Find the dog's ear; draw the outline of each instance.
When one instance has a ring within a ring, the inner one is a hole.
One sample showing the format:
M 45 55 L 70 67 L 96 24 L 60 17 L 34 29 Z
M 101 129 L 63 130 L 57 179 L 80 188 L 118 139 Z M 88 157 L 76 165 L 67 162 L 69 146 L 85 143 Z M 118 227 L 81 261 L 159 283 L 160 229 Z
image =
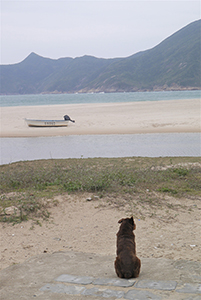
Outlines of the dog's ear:
M 133 230 L 137 229 L 136 228 L 136 225 L 134 221 L 133 216 L 129 219 L 129 223 L 133 226 Z
M 130 224 L 133 225 L 134 225 L 134 221 L 133 216 L 129 219 Z
M 122 223 L 124 219 L 123 218 L 119 220 L 118 223 Z

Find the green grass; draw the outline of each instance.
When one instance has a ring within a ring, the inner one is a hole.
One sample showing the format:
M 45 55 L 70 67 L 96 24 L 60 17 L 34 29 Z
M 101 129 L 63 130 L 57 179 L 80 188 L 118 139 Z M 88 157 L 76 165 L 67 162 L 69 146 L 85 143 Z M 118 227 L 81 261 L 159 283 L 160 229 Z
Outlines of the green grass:
M 119 197 L 134 196 L 139 198 L 141 202 L 153 203 L 153 193 L 158 193 L 162 195 L 170 195 L 176 197 L 201 197 L 201 159 L 196 157 L 162 158 L 138 158 L 104 158 L 82 159 L 46 160 L 21 162 L 0 166 L 0 220 L 6 222 L 6 221 L 19 222 L 32 218 L 48 218 L 49 214 L 48 210 L 47 199 L 52 199 L 59 194 L 88 192 L 95 193 L 101 197 L 111 194 Z M 6 207 L 15 206 L 17 212 L 11 215 L 6 214 Z M 148 190 L 150 196 L 146 195 Z

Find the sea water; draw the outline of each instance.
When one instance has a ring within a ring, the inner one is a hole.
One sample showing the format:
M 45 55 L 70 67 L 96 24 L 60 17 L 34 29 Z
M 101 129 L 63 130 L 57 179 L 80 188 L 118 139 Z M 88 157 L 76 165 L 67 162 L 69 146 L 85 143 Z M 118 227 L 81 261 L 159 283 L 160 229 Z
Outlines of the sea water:
M 0 164 L 6 164 L 18 161 L 42 159 L 73 158 L 106 157 L 124 157 L 141 156 L 148 157 L 171 156 L 201 156 L 201 138 L 200 133 L 164 133 L 160 134 L 139 134 L 91 135 L 52 137 L 10 138 L 0 138 Z M 82 94 L 42 95 L 29 95 L 1 96 L 1 106 L 19 106 L 42 105 L 69 104 L 86 103 L 132 102 L 141 101 L 152 101 L 188 99 L 196 99 L 201 98 L 201 91 L 175 91 L 173 92 L 149 92 L 98 94 Z
M 122 93 L 105 93 L 67 94 L 50 94 L 28 95 L 0 95 L 0 107 L 19 106 L 32 106 L 45 105 L 68 104 L 93 103 L 131 102 L 146 101 L 176 100 L 185 99 L 196 99 L 201 98 L 201 90 L 197 90 L 193 91 L 171 91 L 149 92 L 144 92 Z

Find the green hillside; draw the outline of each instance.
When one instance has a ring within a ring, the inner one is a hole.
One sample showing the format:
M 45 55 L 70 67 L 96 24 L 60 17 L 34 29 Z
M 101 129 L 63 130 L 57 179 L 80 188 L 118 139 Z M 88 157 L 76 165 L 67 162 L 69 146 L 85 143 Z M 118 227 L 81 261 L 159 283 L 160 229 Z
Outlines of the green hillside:
M 152 90 L 193 89 L 201 89 L 201 19 L 188 25 L 175 33 L 153 48 L 133 55 L 125 58 L 105 59 L 97 58 L 90 56 L 85 56 L 77 58 L 64 58 L 56 60 L 42 57 L 32 52 L 25 60 L 17 64 L 0 66 L 1 83 L 0 90 L 0 94 L 22 94 L 49 93 L 100 92 L 120 92 Z
M 119 62 L 109 66 L 105 72 L 98 78 L 92 82 L 91 87 L 94 87 L 98 89 L 103 88 L 105 91 L 112 88 L 124 91 L 146 90 L 175 88 L 180 88 L 201 87 L 201 20 L 190 24 L 174 34 L 152 49 L 136 54 L 124 59 Z M 101 86 L 102 82 L 104 82 L 104 86 Z

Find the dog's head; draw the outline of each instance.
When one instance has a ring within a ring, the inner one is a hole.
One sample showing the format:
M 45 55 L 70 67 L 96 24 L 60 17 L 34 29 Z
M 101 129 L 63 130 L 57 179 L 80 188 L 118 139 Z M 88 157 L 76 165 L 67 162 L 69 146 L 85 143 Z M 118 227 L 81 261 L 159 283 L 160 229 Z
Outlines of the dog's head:
M 123 218 L 118 221 L 118 223 L 120 223 L 121 225 L 121 223 L 126 225 L 126 224 L 131 226 L 133 231 L 134 230 L 136 229 L 136 225 L 134 221 L 133 216 L 130 218 Z

